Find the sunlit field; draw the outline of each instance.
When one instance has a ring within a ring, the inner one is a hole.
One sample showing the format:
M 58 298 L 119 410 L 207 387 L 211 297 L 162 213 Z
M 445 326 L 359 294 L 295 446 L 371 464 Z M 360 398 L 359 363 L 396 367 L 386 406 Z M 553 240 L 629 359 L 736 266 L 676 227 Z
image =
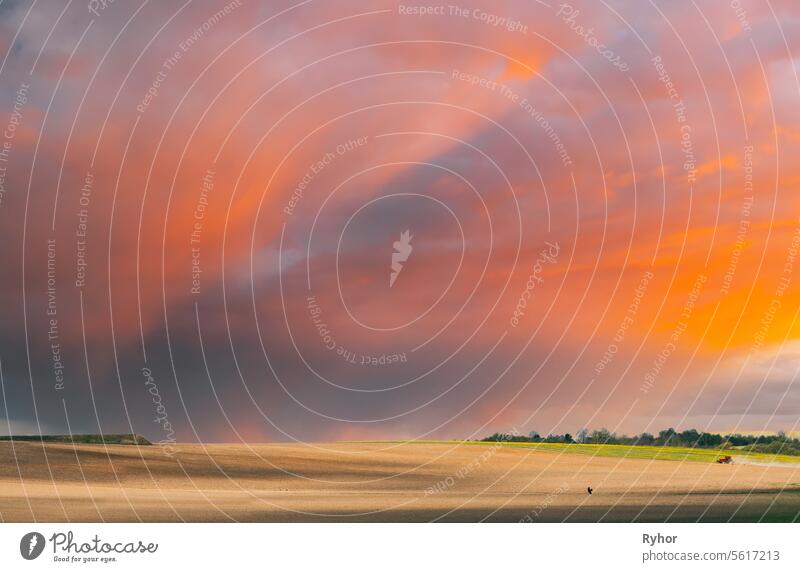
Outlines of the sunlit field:
M 800 464 L 797 457 L 748 454 L 725 451 L 734 457 L 733 464 L 716 464 L 717 451 L 687 448 L 442 441 L 434 442 L 345 442 L 310 444 L 177 444 L 169 449 L 157 446 L 0 442 L 0 500 L 4 522 L 150 521 L 346 522 L 357 521 L 410 522 L 448 521 L 555 522 L 759 522 L 793 522 L 800 516 Z
M 619 445 L 605 444 L 573 444 L 551 443 L 495 442 L 470 441 L 422 441 L 418 443 L 441 444 L 494 445 L 505 447 L 533 449 L 540 451 L 556 452 L 603 457 L 615 457 L 635 459 L 646 459 L 670 461 L 714 462 L 722 456 L 729 455 L 733 457 L 735 463 L 737 459 L 749 462 L 778 463 L 800 463 L 800 456 L 756 453 L 737 449 L 705 449 L 685 447 Z

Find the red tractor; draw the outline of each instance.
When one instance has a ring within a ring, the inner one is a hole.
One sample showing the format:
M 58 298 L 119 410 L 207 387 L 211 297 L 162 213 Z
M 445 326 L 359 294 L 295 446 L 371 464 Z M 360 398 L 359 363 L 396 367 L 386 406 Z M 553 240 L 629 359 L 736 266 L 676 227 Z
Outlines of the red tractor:
M 719 464 L 729 464 L 733 463 L 733 459 L 731 456 L 727 455 L 719 458 L 715 461 Z

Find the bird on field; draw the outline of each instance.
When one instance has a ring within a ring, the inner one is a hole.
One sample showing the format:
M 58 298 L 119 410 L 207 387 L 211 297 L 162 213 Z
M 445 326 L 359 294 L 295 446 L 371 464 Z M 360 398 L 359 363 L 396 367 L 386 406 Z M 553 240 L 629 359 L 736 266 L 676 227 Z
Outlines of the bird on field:
M 588 486 L 590 487 L 587 487 L 588 494 L 590 495 L 594 492 L 593 491 L 592 487 Z

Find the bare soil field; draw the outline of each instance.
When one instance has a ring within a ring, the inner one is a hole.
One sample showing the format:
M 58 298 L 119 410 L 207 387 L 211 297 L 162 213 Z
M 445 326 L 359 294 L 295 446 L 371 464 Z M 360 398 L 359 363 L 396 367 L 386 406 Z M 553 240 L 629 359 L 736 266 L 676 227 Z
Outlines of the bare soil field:
M 746 464 L 720 465 L 713 463 L 614 458 L 540 451 L 487 444 L 412 444 L 364 443 L 233 445 L 176 445 L 172 457 L 158 446 L 80 445 L 0 442 L 0 520 L 7 522 L 38 521 L 56 522 L 223 521 L 285 522 L 290 521 L 522 521 L 526 522 L 595 521 L 800 521 L 800 464 Z

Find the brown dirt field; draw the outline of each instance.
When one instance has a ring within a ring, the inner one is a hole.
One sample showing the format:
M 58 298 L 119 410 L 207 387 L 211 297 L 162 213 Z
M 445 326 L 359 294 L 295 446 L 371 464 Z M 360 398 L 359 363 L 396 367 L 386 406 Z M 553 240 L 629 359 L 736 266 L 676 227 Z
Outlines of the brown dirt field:
M 40 521 L 54 522 L 121 521 L 255 521 L 259 522 L 330 521 L 586 521 L 791 521 L 800 518 L 800 466 L 766 466 L 624 459 L 544 452 L 488 445 L 339 443 L 307 445 L 285 444 L 255 445 L 178 445 L 173 459 L 157 447 L 0 443 L 0 520 L 7 522 Z M 595 494 L 586 494 L 590 484 Z

